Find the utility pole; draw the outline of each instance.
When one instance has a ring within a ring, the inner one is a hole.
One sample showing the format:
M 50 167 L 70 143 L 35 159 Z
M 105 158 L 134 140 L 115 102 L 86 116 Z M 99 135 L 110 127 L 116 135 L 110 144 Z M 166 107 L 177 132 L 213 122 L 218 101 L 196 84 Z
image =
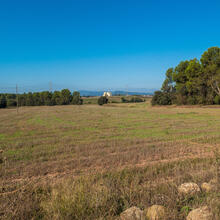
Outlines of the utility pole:
M 16 83 L 16 92 L 17 106 L 17 115 L 18 113 L 19 105 L 18 101 L 19 103 L 18 92 L 18 85 Z
M 126 84 L 126 96 L 128 96 L 128 84 Z
M 52 82 L 51 81 L 49 82 L 50 92 L 52 92 Z

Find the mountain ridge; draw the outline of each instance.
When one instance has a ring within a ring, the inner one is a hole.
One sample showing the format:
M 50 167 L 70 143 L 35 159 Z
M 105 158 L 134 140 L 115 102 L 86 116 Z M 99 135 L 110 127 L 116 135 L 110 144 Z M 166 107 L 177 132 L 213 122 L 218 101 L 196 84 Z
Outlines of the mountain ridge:
M 112 93 L 112 95 L 153 95 L 154 92 L 153 91 L 151 92 L 141 92 L 129 91 L 118 90 L 114 91 L 108 91 Z M 83 96 L 102 96 L 105 91 L 106 90 L 100 91 L 84 90 L 78 90 L 79 93 L 80 91 L 80 95 Z

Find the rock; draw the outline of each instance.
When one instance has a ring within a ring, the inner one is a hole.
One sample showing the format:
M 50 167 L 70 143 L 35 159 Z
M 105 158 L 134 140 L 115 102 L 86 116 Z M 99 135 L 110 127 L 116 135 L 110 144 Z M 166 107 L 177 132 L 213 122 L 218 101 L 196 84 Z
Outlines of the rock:
M 192 210 L 188 215 L 186 219 L 187 220 L 213 220 L 213 214 L 212 214 L 207 206 L 203 206 L 203 207 Z
M 210 183 L 204 182 L 201 186 L 202 191 L 206 192 L 210 192 L 214 190 L 214 185 Z
M 147 219 L 152 220 L 164 220 L 166 217 L 166 211 L 165 207 L 158 205 L 154 205 L 150 207 L 146 210 L 146 215 Z
M 199 186 L 195 183 L 194 183 L 190 182 L 192 183 L 187 183 L 181 184 L 178 188 L 179 195 L 180 194 L 185 196 L 190 195 L 190 196 L 195 195 L 195 194 L 200 192 L 200 190 Z
M 130 208 L 121 213 L 120 218 L 122 220 L 144 220 L 144 212 L 142 211 L 137 207 L 134 206 Z

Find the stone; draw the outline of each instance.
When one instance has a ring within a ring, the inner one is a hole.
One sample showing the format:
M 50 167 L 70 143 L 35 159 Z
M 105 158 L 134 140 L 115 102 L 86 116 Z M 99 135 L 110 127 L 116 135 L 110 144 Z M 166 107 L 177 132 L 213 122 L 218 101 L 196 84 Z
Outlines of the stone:
M 187 183 L 181 184 L 178 188 L 179 195 L 180 194 L 186 196 L 192 196 L 201 191 L 198 185 L 195 183 L 189 182 L 191 183 Z
M 166 219 L 166 211 L 165 207 L 164 207 L 160 205 L 154 205 L 150 207 L 146 210 L 146 216 L 148 220 L 162 220 Z
M 122 220 L 144 220 L 144 212 L 137 207 L 134 206 L 130 208 L 121 213 L 120 218 Z
M 202 191 L 206 192 L 210 192 L 214 190 L 214 185 L 210 183 L 204 182 L 201 186 Z
M 207 206 L 203 206 L 203 207 L 192 210 L 188 215 L 186 219 L 187 220 L 213 220 L 213 214 L 212 214 Z

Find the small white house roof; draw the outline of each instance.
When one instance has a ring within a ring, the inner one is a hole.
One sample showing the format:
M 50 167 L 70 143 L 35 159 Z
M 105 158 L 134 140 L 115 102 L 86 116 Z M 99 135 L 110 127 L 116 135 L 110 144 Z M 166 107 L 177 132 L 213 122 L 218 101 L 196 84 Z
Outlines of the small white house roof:
M 108 97 L 113 95 L 112 94 L 111 92 L 104 92 L 103 95 L 104 96 Z

